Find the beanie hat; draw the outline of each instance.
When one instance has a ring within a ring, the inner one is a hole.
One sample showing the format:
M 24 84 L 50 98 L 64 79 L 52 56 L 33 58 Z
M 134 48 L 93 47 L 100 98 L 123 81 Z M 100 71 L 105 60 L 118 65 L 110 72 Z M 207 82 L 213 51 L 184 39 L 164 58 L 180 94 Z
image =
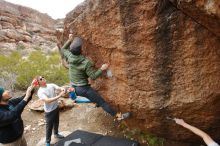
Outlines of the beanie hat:
M 4 92 L 4 88 L 0 87 L 0 101 Z
M 82 43 L 82 39 L 78 37 L 75 37 L 70 46 L 70 52 L 74 55 L 80 55 L 81 53 Z

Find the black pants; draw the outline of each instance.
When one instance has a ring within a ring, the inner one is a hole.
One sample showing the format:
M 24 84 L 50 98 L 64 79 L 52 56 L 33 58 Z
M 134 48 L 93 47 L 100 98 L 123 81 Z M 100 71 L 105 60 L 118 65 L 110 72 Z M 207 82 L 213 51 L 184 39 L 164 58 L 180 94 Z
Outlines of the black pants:
M 50 143 L 51 139 L 52 131 L 53 128 L 54 130 L 54 134 L 58 134 L 59 120 L 59 108 L 57 107 L 56 109 L 50 112 L 45 112 L 46 126 L 46 142 L 49 143 Z
M 116 114 L 116 112 L 112 109 L 108 103 L 106 103 L 104 99 L 92 88 L 88 85 L 89 86 L 74 86 L 77 95 L 82 96 L 87 98 L 92 102 L 96 103 L 99 106 L 103 108 L 103 110 L 110 114 L 111 116 L 115 116 Z

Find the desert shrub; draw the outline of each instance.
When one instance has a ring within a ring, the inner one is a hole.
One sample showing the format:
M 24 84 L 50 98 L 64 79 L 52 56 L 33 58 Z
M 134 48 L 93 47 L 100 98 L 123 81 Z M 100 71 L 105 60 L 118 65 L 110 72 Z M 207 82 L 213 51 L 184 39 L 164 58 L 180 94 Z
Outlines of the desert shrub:
M 11 75 L 15 75 L 16 80 L 12 83 L 15 88 L 20 89 L 26 89 L 30 84 L 30 83 L 35 76 L 40 75 L 44 76 L 47 80 L 47 82 L 55 83 L 59 85 L 60 85 L 64 84 L 68 82 L 68 71 L 61 65 L 60 61 L 60 57 L 58 53 L 54 53 L 48 56 L 39 51 L 35 51 L 30 54 L 27 58 L 23 59 L 21 55 L 17 52 L 12 53 L 11 55 L 7 57 L 2 55 L 0 55 L 0 78 L 3 79 L 7 79 L 8 81 L 6 82 L 10 82 L 9 80 L 14 80 L 11 78 L 9 78 L 13 76 Z
M 121 123 L 120 126 L 120 128 L 124 134 L 126 138 L 133 139 L 138 141 L 144 145 L 151 146 L 164 146 L 165 139 L 155 136 L 149 133 L 144 132 L 137 128 L 132 129 L 128 128 L 126 124 Z

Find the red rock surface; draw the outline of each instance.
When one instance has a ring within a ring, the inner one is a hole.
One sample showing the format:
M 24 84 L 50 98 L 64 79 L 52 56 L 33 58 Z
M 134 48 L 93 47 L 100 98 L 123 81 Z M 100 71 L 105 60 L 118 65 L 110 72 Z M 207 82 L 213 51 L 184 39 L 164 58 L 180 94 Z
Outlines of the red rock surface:
M 117 110 L 132 112 L 132 118 L 127 121 L 130 127 L 138 128 L 169 139 L 192 141 L 199 138 L 183 128 L 166 119 L 166 116 L 182 118 L 186 121 L 206 131 L 215 139 L 219 139 L 220 127 L 220 63 L 220 41 L 216 27 L 212 27 L 209 22 L 202 20 L 203 25 L 193 19 L 185 12 L 176 8 L 174 4 L 168 1 L 148 0 L 125 0 L 121 1 L 115 0 L 87 0 L 67 15 L 65 22 L 64 39 L 62 42 L 67 39 L 69 32 L 84 39 L 85 43 L 83 47 L 83 52 L 93 60 L 98 68 L 103 62 L 109 62 L 113 75 L 111 79 L 104 77 L 96 81 L 94 85 L 108 102 Z M 212 23 L 219 24 L 219 17 L 215 17 Z M 195 14 L 200 14 L 198 10 Z
M 40 48 L 47 49 L 48 46 L 51 49 L 55 47 L 56 45 L 56 34 L 55 29 L 56 21 L 46 14 L 44 14 L 30 8 L 10 3 L 3 0 L 0 0 L 0 48 L 2 49 L 6 48 L 6 50 L 9 49 L 14 48 L 14 51 L 19 46 L 18 41 L 23 46 L 27 48 L 37 48 L 42 47 Z
M 198 23 L 199 23 L 205 27 L 213 33 L 219 37 L 220 37 L 220 1 L 218 0 L 170 0 L 176 7 L 180 9 Z

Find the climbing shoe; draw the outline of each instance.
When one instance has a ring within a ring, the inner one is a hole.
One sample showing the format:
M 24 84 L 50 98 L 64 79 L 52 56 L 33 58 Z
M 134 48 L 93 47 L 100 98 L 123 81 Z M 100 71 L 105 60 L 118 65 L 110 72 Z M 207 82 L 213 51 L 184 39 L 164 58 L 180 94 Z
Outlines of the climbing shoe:
M 117 118 L 118 121 L 124 120 L 130 117 L 131 113 L 130 115 L 130 112 L 125 112 L 127 113 L 121 113 L 117 114 L 116 118 Z

